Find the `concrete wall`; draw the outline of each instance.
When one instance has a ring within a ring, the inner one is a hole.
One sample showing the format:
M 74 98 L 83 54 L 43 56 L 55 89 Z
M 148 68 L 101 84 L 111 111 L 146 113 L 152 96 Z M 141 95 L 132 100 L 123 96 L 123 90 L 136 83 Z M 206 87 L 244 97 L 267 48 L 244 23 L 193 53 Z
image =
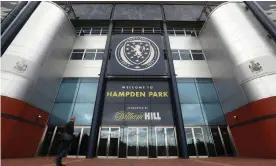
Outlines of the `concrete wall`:
M 267 33 L 250 11 L 245 9 L 245 4 L 241 3 L 233 3 L 229 2 L 222 5 L 217 8 L 211 13 L 200 34 L 199 38 L 206 57 L 207 61 L 221 100 L 225 112 L 230 112 L 250 102 L 256 101 L 263 98 L 271 97 L 276 95 L 275 86 L 273 85 L 276 80 L 275 74 L 276 72 L 276 45 L 272 40 L 267 37 Z M 262 67 L 259 71 L 257 66 L 257 70 L 251 69 L 254 64 L 258 64 Z
M 54 3 L 48 2 L 42 2 L 34 12 L 18 34 L 6 51 L 1 59 L 2 63 L 1 73 L 2 75 L 1 79 L 2 87 L 1 95 L 24 101 L 45 111 L 50 112 L 54 101 L 70 55 L 72 49 L 76 38 L 74 30 L 64 11 Z

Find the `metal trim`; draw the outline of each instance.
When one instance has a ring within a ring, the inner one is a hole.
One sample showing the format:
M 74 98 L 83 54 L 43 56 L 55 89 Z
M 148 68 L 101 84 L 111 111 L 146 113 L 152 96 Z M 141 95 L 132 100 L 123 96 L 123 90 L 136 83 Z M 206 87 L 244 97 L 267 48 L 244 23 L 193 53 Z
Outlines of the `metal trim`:
M 225 146 L 225 145 L 221 132 L 219 125 L 217 128 L 218 128 L 219 133 L 223 147 L 225 155 L 226 156 L 228 156 Z
M 21 122 L 30 124 L 38 127 L 45 128 L 46 126 L 32 121 L 19 117 L 12 115 L 4 113 L 1 113 L 1 117 L 3 117 L 14 120 Z
M 56 134 L 57 128 L 57 127 L 56 125 L 52 136 L 52 137 L 48 151 L 46 156 L 48 156 L 52 147 L 53 142 Z
M 40 148 L 42 145 L 46 134 L 48 129 L 48 126 L 46 126 L 43 133 L 42 137 L 41 137 L 39 145 L 36 151 L 36 157 L 38 155 Z
M 81 130 L 80 139 L 78 143 L 77 155 L 77 159 L 78 158 L 81 144 L 83 135 L 83 132 L 84 128 L 82 126 Z

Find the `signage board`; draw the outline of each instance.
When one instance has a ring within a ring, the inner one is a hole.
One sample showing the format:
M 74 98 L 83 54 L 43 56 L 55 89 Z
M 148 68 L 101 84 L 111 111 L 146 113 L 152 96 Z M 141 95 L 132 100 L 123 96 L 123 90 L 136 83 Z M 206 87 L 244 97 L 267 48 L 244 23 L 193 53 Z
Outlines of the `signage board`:
M 111 42 L 111 56 L 108 62 L 107 75 L 167 75 L 164 58 L 164 51 L 163 43 L 161 35 L 152 35 L 132 36 L 124 34 L 122 35 L 113 35 Z
M 108 81 L 105 96 L 104 108 L 103 112 L 102 125 L 173 125 L 172 110 L 168 83 L 165 81 Z

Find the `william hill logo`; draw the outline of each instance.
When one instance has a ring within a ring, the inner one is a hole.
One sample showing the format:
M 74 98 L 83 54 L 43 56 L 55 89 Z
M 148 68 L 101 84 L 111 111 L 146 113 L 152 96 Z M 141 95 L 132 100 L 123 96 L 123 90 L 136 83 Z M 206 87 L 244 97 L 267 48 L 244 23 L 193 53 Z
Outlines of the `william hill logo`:
M 161 118 L 159 114 L 159 112 L 150 112 L 138 113 L 130 112 L 118 111 L 120 112 L 116 112 L 114 118 L 116 118 L 114 119 L 118 121 L 125 120 L 132 120 L 136 121 L 143 120 L 161 120 Z

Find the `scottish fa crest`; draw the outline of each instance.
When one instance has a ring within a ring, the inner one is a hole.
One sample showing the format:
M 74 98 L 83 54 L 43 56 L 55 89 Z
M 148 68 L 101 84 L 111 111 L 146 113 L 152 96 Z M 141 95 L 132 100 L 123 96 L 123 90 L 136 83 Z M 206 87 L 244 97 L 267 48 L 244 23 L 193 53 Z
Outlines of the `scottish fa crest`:
M 25 72 L 28 66 L 26 63 L 27 62 L 22 61 L 18 61 L 15 65 L 14 68 L 17 72 L 21 73 Z
M 118 63 L 125 68 L 130 70 L 137 71 L 141 71 L 146 70 L 154 66 L 158 61 L 160 56 L 160 52 L 158 46 L 151 40 L 145 37 L 137 36 L 133 37 L 130 37 L 126 39 L 125 39 L 118 44 L 115 51 L 115 56 Z
M 256 64 L 256 62 L 252 60 L 253 61 L 250 61 L 249 69 L 250 69 L 252 73 L 258 73 L 262 71 L 263 69 L 261 65 L 257 62 Z

